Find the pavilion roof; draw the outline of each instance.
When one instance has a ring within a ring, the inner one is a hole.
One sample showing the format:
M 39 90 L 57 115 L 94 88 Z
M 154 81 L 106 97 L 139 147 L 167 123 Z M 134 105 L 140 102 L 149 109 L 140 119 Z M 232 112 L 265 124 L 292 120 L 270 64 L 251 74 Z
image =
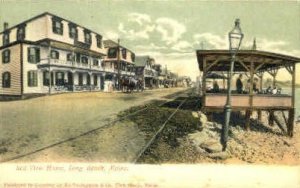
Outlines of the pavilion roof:
M 235 72 L 250 72 L 251 68 L 251 63 L 253 63 L 253 68 L 255 72 L 261 72 L 268 71 L 273 69 L 277 69 L 294 64 L 300 62 L 300 58 L 282 54 L 270 52 L 255 50 L 239 50 L 236 56 L 235 64 L 234 69 Z M 230 66 L 231 54 L 229 50 L 197 50 L 196 52 L 199 68 L 203 72 L 204 65 L 208 71 L 228 71 Z M 205 61 L 205 66 L 204 64 Z

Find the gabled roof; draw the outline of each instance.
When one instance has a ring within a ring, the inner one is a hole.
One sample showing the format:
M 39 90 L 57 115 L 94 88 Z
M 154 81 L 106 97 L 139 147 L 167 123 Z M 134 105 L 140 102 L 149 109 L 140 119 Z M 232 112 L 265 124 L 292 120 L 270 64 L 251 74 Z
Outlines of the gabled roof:
M 109 40 L 104 40 L 103 43 L 105 48 L 111 48 L 118 47 L 118 43 L 112 40 L 108 39 Z M 120 47 L 125 49 L 131 52 L 131 53 L 135 53 L 134 52 L 125 47 L 121 45 L 120 46 Z
M 154 60 L 154 59 L 147 55 L 145 56 L 136 56 L 135 61 L 135 65 L 138 66 L 144 66 L 142 67 L 146 66 L 147 62 L 152 61 L 150 60 Z
M 69 20 L 56 15 L 49 12 L 45 12 L 43 13 L 42 13 L 26 20 L 20 23 L 15 25 L 8 28 L 4 31 L 1 31 L 0 34 L 4 33 L 6 30 L 10 30 L 15 28 L 19 26 L 30 22 L 39 18 L 47 15 L 52 16 L 56 18 L 58 18 L 62 20 L 66 21 L 70 23 L 72 23 L 80 27 L 81 27 L 86 30 L 91 31 L 91 32 L 102 36 L 102 35 L 94 31 L 82 26 L 83 25 L 80 25 L 74 22 Z

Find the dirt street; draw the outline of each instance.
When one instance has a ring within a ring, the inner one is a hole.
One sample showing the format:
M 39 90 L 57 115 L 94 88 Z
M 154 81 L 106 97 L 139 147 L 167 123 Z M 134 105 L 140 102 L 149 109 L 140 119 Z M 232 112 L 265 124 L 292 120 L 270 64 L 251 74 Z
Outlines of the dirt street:
M 1 129 L 0 136 L 0 161 L 8 159 L 17 155 L 21 155 L 71 137 L 75 137 L 80 134 L 93 129 L 104 125 L 114 119 L 118 113 L 133 106 L 141 105 L 152 100 L 160 99 L 165 96 L 184 90 L 183 88 L 173 88 L 169 89 L 163 89 L 151 90 L 140 93 L 127 94 L 123 93 L 103 93 L 99 92 L 85 93 L 75 93 L 55 95 L 20 101 L 0 102 L 0 112 L 1 116 L 0 125 Z M 88 143 L 83 139 L 88 139 L 92 134 L 73 141 L 65 143 L 47 150 L 13 161 L 14 162 L 22 161 L 35 162 L 60 161 L 58 162 L 75 161 L 104 161 L 108 162 L 113 161 L 125 161 L 129 159 L 122 157 L 118 157 L 118 153 L 124 148 L 122 143 L 130 144 L 127 149 L 134 148 L 138 143 L 143 144 L 143 137 L 135 132 L 134 125 L 124 122 L 119 123 L 124 125 L 117 131 L 114 130 L 119 128 L 117 124 L 107 129 L 101 133 L 102 136 L 93 141 L 97 143 Z M 101 151 L 107 151 L 108 147 L 112 153 L 115 152 L 115 155 L 107 155 Z M 125 137 L 119 135 L 127 135 L 126 139 L 135 138 L 133 142 L 124 140 Z M 106 146 L 96 144 L 103 142 L 109 142 L 110 144 Z M 94 153 L 101 152 L 101 159 Z M 111 156 L 117 156 L 112 159 Z

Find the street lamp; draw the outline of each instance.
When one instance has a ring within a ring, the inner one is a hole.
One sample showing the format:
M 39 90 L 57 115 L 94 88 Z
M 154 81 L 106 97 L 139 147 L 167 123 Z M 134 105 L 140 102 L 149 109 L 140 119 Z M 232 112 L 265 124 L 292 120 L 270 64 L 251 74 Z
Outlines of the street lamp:
M 223 147 L 223 151 L 225 151 L 227 146 L 228 134 L 229 123 L 230 119 L 231 109 L 231 84 L 233 68 L 234 68 L 235 56 L 240 47 L 243 37 L 244 36 L 241 30 L 240 25 L 240 21 L 241 20 L 237 19 L 235 21 L 235 25 L 232 31 L 230 31 L 228 35 L 229 39 L 229 48 L 231 55 L 231 59 L 230 68 L 227 79 L 228 79 L 227 84 L 227 97 L 226 104 L 224 108 L 225 119 L 224 124 L 222 128 L 221 142 Z

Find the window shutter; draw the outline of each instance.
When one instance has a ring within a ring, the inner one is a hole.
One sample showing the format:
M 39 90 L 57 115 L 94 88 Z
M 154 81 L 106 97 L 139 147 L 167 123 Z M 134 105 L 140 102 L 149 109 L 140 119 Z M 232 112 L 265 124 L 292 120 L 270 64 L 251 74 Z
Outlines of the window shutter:
M 33 63 L 33 61 L 31 57 L 31 48 L 29 47 L 27 51 L 28 59 L 27 60 L 28 62 Z
M 35 63 L 41 62 L 40 61 L 40 50 L 41 49 L 37 48 L 35 50 Z
M 33 85 L 36 86 L 37 86 L 37 72 L 35 70 L 33 73 Z
M 52 20 L 52 30 L 55 34 L 56 32 L 56 28 L 55 24 L 56 24 L 54 20 Z
M 5 63 L 5 53 L 4 52 L 6 51 L 3 51 L 2 54 L 2 63 Z
M 62 22 L 60 22 L 61 28 L 61 33 L 59 34 L 63 34 L 63 28 L 64 30 L 63 26 L 64 26 Z
M 10 50 L 8 50 L 7 53 L 7 62 L 6 63 L 10 62 Z
M 31 86 L 31 81 L 30 83 L 31 78 L 30 80 L 31 73 L 32 72 L 28 71 L 27 76 L 27 80 L 28 86 Z

